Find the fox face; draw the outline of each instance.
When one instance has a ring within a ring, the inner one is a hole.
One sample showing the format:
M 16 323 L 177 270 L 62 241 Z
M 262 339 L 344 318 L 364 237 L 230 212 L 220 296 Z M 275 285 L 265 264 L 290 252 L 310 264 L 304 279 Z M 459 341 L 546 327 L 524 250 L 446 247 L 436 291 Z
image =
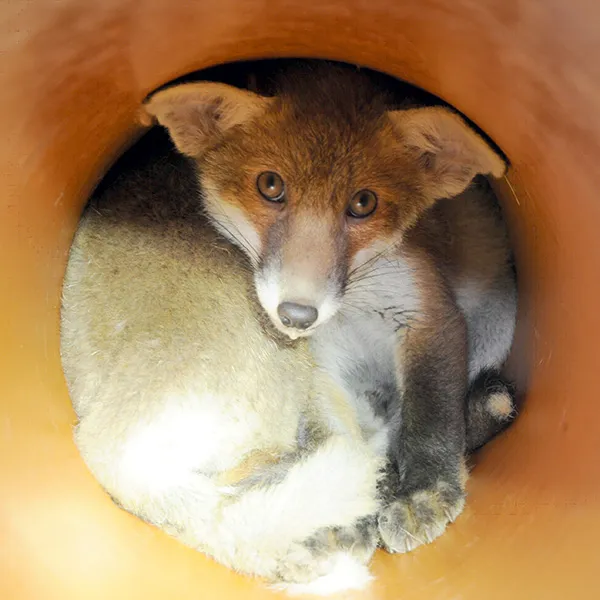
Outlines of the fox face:
M 245 251 L 252 263 L 258 299 L 276 327 L 291 338 L 306 336 L 334 316 L 343 303 L 345 291 L 357 269 L 381 253 L 401 244 L 403 235 L 434 201 L 461 193 L 477 173 L 500 176 L 506 168 L 501 158 L 454 113 L 442 108 L 389 110 L 387 98 L 359 72 L 331 67 L 284 76 L 274 97 L 266 97 L 218 83 L 185 84 L 156 93 L 146 104 L 146 110 L 168 129 L 179 150 L 197 161 L 205 208 L 217 228 Z

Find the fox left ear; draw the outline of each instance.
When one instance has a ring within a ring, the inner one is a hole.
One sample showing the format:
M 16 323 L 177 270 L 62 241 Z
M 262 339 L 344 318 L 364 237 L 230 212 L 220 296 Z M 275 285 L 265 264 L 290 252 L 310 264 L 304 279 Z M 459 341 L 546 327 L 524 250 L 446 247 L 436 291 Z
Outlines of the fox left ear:
M 145 102 L 140 115 L 142 123 L 150 126 L 154 118 L 168 130 L 173 141 L 180 152 L 192 157 L 200 157 L 208 147 L 217 142 L 227 130 L 256 118 L 267 109 L 271 100 L 249 91 L 236 88 L 225 84 L 210 82 L 180 84 L 157 92 Z
M 461 117 L 446 108 L 436 107 L 426 107 L 414 109 L 390 111 L 389 115 L 409 153 L 413 154 L 424 171 L 427 192 L 437 199 L 454 196 L 465 190 L 475 176 L 479 174 L 492 176 L 498 178 L 504 175 L 507 167 L 503 160 L 489 145 L 483 138 L 473 131 Z

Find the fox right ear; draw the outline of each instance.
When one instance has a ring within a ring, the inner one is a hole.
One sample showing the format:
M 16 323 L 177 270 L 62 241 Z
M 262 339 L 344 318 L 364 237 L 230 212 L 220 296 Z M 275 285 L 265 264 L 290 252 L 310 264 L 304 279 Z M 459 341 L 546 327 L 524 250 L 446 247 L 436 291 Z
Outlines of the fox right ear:
M 184 84 L 157 92 L 145 102 L 141 120 L 145 124 L 150 124 L 153 117 L 166 128 L 179 151 L 188 156 L 198 157 L 227 130 L 250 120 L 257 116 L 266 109 L 271 99 L 221 83 L 205 82 Z
M 503 160 L 484 139 L 471 129 L 463 119 L 450 110 L 440 107 L 425 107 L 392 111 L 388 113 L 394 125 L 401 134 L 406 149 L 417 161 L 422 168 L 426 189 L 435 199 L 455 196 L 462 192 L 477 174 L 490 175 L 496 178 L 502 177 L 505 173 L 507 166 Z

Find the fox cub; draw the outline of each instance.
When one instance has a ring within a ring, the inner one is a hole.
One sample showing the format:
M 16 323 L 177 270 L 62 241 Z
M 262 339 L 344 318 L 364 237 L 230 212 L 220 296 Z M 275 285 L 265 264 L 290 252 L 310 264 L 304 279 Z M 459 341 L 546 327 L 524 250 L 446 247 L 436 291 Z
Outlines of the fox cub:
M 379 515 L 379 530 L 389 550 L 403 551 L 436 537 L 462 510 L 465 494 L 464 450 L 482 442 L 475 431 L 465 432 L 464 398 L 482 401 L 501 418 L 510 416 L 513 406 L 509 385 L 499 373 L 512 343 L 516 309 L 516 290 L 505 226 L 484 176 L 502 177 L 507 167 L 498 154 L 457 115 L 442 107 L 393 110 L 387 97 L 359 70 L 330 66 L 301 68 L 282 77 L 270 97 L 213 83 L 188 84 L 161 91 L 148 101 L 146 108 L 168 131 L 180 151 L 193 159 L 204 194 L 204 207 L 217 228 L 247 254 L 252 264 L 257 297 L 276 328 L 292 339 L 308 337 L 318 363 L 349 395 L 364 430 L 377 431 L 386 438 L 388 461 L 383 509 Z
M 187 83 L 157 92 L 145 103 L 144 113 L 165 127 L 178 151 L 151 149 L 127 172 L 95 196 L 84 214 L 72 248 L 64 284 L 61 344 L 64 369 L 78 420 L 76 444 L 96 478 L 121 506 L 234 569 L 311 591 L 326 592 L 363 585 L 369 578 L 365 567 L 378 544 L 399 553 L 436 538 L 464 507 L 466 479 L 464 456 L 508 425 L 514 409 L 510 383 L 500 374 L 512 341 L 517 295 L 504 225 L 484 175 L 501 176 L 506 168 L 501 158 L 455 114 L 444 108 L 391 109 L 388 97 L 360 71 L 327 65 L 284 73 L 270 96 L 218 83 Z

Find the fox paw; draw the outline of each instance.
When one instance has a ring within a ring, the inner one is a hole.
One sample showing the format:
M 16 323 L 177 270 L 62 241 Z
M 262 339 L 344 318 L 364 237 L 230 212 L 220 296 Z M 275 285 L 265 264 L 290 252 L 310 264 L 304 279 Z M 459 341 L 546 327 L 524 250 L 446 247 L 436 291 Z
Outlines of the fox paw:
M 440 481 L 431 488 L 415 492 L 405 497 L 396 499 L 379 513 L 378 526 L 383 544 L 388 551 L 394 553 L 406 553 L 424 544 L 430 543 L 441 535 L 445 530 L 448 524 L 454 521 L 463 510 L 465 503 L 465 494 L 463 490 L 445 481 Z

